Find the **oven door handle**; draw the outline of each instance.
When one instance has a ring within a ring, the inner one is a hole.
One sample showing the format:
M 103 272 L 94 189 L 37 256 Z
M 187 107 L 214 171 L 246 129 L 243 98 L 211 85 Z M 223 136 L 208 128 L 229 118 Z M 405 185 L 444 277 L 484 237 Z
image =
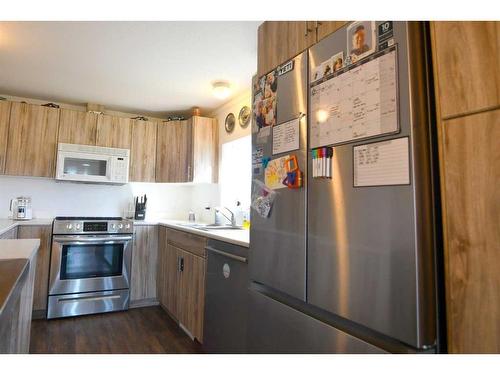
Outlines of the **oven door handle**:
M 60 243 L 71 243 L 75 244 L 96 243 L 104 243 L 106 244 L 121 243 L 132 240 L 132 236 L 117 236 L 95 237 L 80 237 L 76 238 L 76 237 L 71 238 L 54 236 L 53 241 Z

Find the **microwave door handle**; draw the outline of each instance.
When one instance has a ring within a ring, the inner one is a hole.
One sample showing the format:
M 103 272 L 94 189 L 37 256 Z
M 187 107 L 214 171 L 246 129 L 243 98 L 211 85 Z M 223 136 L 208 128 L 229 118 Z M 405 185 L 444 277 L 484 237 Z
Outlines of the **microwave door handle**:
M 108 157 L 107 167 L 106 174 L 108 180 L 109 182 L 112 178 L 112 176 L 111 174 L 113 169 L 114 169 L 113 165 L 114 159 L 113 157 Z

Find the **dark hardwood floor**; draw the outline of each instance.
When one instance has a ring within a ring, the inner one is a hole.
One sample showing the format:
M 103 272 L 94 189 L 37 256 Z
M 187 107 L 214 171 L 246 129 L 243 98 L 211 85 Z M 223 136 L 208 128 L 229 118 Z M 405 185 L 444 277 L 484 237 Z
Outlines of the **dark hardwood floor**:
M 165 353 L 177 354 L 184 353 L 202 353 L 201 344 L 192 341 L 159 306 L 131 309 L 127 311 L 51 320 L 36 320 L 32 322 L 31 331 L 30 353 L 47 354 L 117 354 L 138 353 L 142 354 Z

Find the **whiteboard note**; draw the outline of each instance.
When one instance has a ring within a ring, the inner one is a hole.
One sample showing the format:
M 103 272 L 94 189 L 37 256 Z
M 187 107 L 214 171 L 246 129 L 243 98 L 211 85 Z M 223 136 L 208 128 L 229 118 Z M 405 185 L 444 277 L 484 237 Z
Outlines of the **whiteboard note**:
M 291 151 L 299 149 L 299 131 L 300 119 L 298 118 L 287 122 L 277 125 L 273 127 L 273 148 L 272 155 Z
M 379 135 L 397 132 L 399 128 L 398 120 L 396 46 L 389 50 L 381 51 L 359 65 L 355 64 L 346 71 L 311 86 L 310 91 L 310 99 L 312 116 L 310 138 L 311 148 L 314 148 L 348 142 Z
M 354 159 L 354 187 L 373 186 L 396 185 L 406 185 L 410 184 L 408 137 L 358 146 L 353 147 Z

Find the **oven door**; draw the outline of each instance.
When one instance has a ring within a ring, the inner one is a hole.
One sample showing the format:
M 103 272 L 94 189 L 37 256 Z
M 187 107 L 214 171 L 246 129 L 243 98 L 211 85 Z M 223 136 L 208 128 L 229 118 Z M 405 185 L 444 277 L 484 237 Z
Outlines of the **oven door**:
M 49 295 L 76 293 L 91 292 L 129 288 L 132 244 L 132 235 L 67 235 L 63 236 L 53 236 L 52 243 Z
M 63 152 L 59 151 L 57 159 L 57 170 L 56 179 L 66 181 L 100 182 L 106 183 L 112 182 L 112 157 L 107 155 L 102 155 L 87 153 L 70 152 L 66 151 Z

